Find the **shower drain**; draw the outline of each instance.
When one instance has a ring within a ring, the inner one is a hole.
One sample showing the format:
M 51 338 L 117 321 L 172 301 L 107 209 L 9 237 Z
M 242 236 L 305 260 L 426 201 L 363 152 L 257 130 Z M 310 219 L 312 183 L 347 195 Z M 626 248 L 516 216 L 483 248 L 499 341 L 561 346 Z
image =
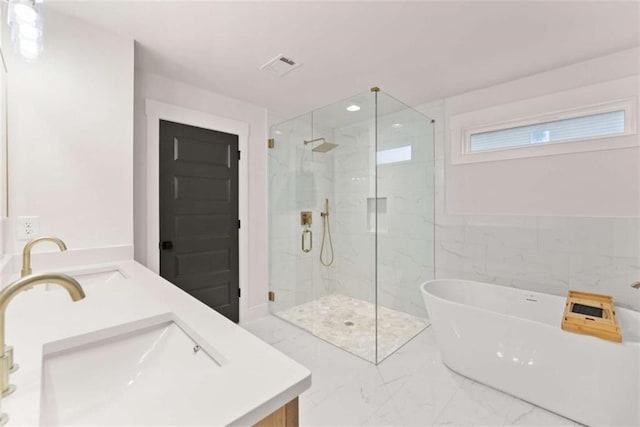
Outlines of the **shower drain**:
M 354 322 L 350 321 L 345 321 L 344 323 L 345 325 L 350 327 L 353 326 L 354 326 Z

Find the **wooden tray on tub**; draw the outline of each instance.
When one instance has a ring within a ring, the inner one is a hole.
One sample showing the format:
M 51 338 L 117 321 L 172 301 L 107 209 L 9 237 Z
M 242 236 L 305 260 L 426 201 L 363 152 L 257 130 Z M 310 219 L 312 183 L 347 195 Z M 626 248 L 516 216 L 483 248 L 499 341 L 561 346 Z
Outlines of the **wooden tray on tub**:
M 574 291 L 569 291 L 567 298 L 561 327 L 564 330 L 582 334 L 585 334 L 616 342 L 622 342 L 622 337 L 616 315 L 612 297 L 603 295 Z

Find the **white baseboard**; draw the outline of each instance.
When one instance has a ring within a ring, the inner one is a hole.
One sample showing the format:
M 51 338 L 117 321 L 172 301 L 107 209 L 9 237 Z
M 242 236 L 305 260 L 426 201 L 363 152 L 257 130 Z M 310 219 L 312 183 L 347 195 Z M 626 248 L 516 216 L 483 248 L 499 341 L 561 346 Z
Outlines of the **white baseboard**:
M 240 323 L 251 322 L 249 321 L 257 320 L 268 315 L 269 315 L 269 311 L 268 304 L 264 303 L 265 304 L 260 304 L 255 306 L 249 307 L 242 311 L 240 317 Z

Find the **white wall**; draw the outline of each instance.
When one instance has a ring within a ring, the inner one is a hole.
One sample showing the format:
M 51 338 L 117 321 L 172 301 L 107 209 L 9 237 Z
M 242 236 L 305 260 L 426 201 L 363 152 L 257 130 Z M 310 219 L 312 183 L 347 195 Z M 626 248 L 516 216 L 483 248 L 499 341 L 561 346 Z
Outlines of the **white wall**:
M 561 215 L 594 216 L 640 216 L 640 181 L 637 174 L 640 169 L 640 143 L 632 148 L 598 151 L 456 165 L 447 162 L 446 205 L 448 213 L 467 214 Z M 451 118 L 462 115 L 489 116 L 494 123 L 517 119 L 519 115 L 535 115 L 536 110 L 557 111 L 602 102 L 602 98 L 613 100 L 637 95 L 640 81 L 640 47 L 476 91 L 455 96 L 446 100 L 447 125 L 454 127 Z M 604 138 L 592 143 L 606 147 L 612 140 Z M 615 139 L 628 139 L 631 144 L 638 139 L 638 134 Z M 636 121 L 640 123 L 640 111 L 635 110 Z M 446 154 L 450 155 L 451 143 Z
M 9 191 L 10 225 L 17 215 L 40 216 L 40 235 L 51 234 L 61 237 L 70 249 L 116 246 L 129 246 L 133 244 L 133 97 L 134 44 L 132 40 L 122 39 L 84 22 L 45 8 L 45 27 L 44 52 L 37 62 L 27 63 L 15 56 L 10 48 L 4 50 L 8 65 Z M 6 252 L 20 251 L 25 241 L 16 241 L 10 226 L 4 236 Z M 43 244 L 38 250 L 49 251 L 53 249 Z M 4 40 L 9 40 L 5 28 Z
M 640 154 L 637 148 L 501 161 L 472 165 L 477 181 L 459 178 L 457 166 L 451 166 L 448 123 L 452 114 L 477 110 L 520 100 L 532 99 L 548 93 L 580 88 L 627 76 L 637 70 L 638 48 L 462 95 L 421 106 L 419 110 L 436 119 L 436 277 L 476 280 L 561 295 L 572 289 L 613 295 L 617 303 L 640 309 L 640 293 L 628 286 L 640 278 L 640 210 L 635 204 L 637 195 L 629 194 L 631 202 L 609 215 L 600 215 L 599 205 L 609 196 L 597 191 L 571 193 L 570 204 L 565 205 L 573 214 L 559 208 L 556 189 L 578 185 L 568 176 L 576 171 L 581 172 L 587 157 L 594 166 L 594 170 L 608 185 L 601 190 L 621 195 L 637 190 L 640 180 Z M 548 183 L 541 181 L 527 192 L 512 192 L 509 187 L 524 174 L 538 172 L 532 168 L 544 161 L 545 174 L 555 180 Z M 610 170 L 629 168 L 626 181 L 613 186 Z M 487 191 L 487 181 L 497 176 L 510 185 L 499 185 Z M 638 86 L 630 88 L 628 96 L 639 96 Z M 484 203 L 483 196 L 496 203 Z M 531 198 L 536 198 L 536 204 L 527 204 Z
M 144 264 L 148 264 L 146 221 L 147 215 L 146 198 L 147 190 L 146 186 L 147 172 L 146 160 L 147 146 L 145 100 L 149 99 L 249 124 L 249 142 L 248 153 L 241 153 L 248 163 L 249 177 L 249 207 L 248 223 L 241 226 L 248 229 L 249 237 L 248 260 L 248 305 L 250 317 L 259 315 L 263 310 L 266 314 L 267 291 L 267 262 L 266 151 L 267 147 L 266 120 L 266 110 L 258 106 L 224 96 L 154 74 L 136 70 L 135 77 L 135 130 L 134 183 L 135 259 Z

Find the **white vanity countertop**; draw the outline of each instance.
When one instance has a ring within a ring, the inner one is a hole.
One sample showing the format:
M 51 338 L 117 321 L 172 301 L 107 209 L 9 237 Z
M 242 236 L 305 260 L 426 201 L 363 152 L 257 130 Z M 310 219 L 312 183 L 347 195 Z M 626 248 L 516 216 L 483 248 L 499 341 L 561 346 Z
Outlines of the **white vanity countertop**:
M 158 405 L 176 404 L 180 401 L 171 397 L 183 393 L 206 393 L 212 401 L 201 422 L 210 425 L 252 425 L 309 388 L 311 384 L 311 372 L 133 260 L 115 263 L 127 277 L 87 289 L 87 298 L 73 303 L 65 290 L 47 291 L 42 285 L 18 295 L 9 304 L 6 314 L 6 344 L 14 346 L 14 359 L 21 367 L 8 378 L 18 388 L 15 392 L 1 401 L 2 411 L 9 415 L 9 425 L 36 425 L 40 424 L 42 361 L 45 344 L 163 314 L 173 313 L 227 359 L 219 371 L 217 381 L 200 385 L 195 384 L 192 390 L 171 390 L 171 384 L 167 384 L 167 401 Z

